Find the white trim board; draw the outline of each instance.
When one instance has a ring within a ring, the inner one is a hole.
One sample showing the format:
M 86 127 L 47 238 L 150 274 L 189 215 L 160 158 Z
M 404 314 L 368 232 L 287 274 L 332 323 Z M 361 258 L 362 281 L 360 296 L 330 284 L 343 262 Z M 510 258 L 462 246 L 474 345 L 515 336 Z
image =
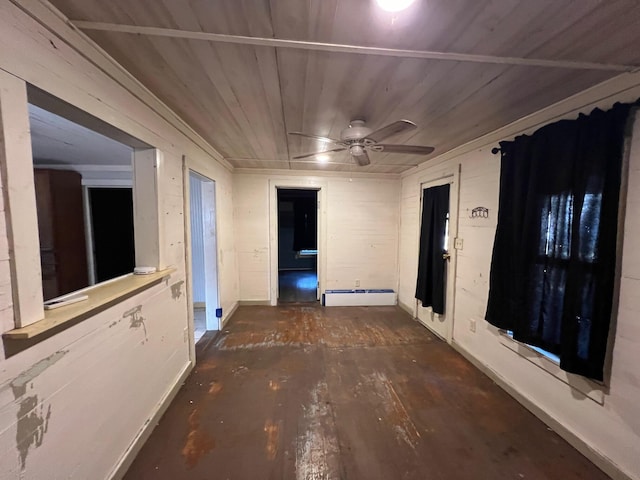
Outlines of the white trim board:
M 228 322 L 236 311 L 240 305 L 240 302 L 236 301 L 231 307 L 227 313 L 224 313 L 224 309 L 223 312 L 223 317 L 221 320 L 221 329 L 226 326 Z
M 557 363 L 537 352 L 531 347 L 512 338 L 505 333 L 500 332 L 499 336 L 499 340 L 502 345 L 519 355 L 564 383 L 600 405 L 604 405 L 605 386 L 599 385 L 585 377 L 563 371 Z
M 640 66 L 587 62 L 484 55 L 435 51 L 386 48 L 285 39 L 245 36 L 155 27 L 75 20 L 70 20 L 74 25 L 81 29 L 135 34 L 235 44 L 261 46 L 364 55 L 386 56 L 400 58 L 410 58 L 462 62 L 559 68 L 629 72 L 637 70 Z

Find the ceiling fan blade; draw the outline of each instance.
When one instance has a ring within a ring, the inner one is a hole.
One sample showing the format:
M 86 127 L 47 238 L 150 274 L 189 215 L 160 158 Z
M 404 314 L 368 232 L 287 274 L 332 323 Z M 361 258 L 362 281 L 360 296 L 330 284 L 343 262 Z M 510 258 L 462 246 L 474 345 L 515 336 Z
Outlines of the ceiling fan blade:
M 339 140 L 321 136 L 309 134 L 307 134 L 300 132 L 288 132 L 289 135 L 292 135 L 304 137 L 312 139 L 321 141 L 327 143 L 331 143 L 339 145 L 344 145 L 342 144 L 344 143 Z
M 383 127 L 373 132 L 366 137 L 376 142 L 381 141 L 388 137 L 399 133 L 405 131 L 411 130 L 417 128 L 416 124 L 410 121 L 406 120 L 399 120 Z
M 376 147 L 382 147 L 382 152 L 389 153 L 397 153 L 410 154 L 427 155 L 431 153 L 435 150 L 434 147 L 427 146 L 405 145 L 379 144 L 377 144 Z
M 363 151 L 362 155 L 357 155 L 359 156 L 352 155 L 356 163 L 360 166 L 365 166 L 370 164 L 370 159 L 366 151 Z
M 301 159 L 329 153 L 344 151 L 347 149 L 343 147 L 339 148 L 331 149 L 329 150 L 311 153 L 295 156 L 291 158 L 293 159 Z

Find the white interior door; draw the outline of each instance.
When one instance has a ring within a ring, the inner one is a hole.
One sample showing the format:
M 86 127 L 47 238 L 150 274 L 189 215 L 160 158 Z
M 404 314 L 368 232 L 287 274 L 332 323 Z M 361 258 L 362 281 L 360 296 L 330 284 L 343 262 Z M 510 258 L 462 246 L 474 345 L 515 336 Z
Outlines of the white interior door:
M 458 169 L 438 179 L 431 180 L 427 179 L 421 183 L 420 192 L 420 213 L 418 225 L 418 246 L 421 227 L 423 194 L 425 189 L 450 184 L 449 199 L 449 208 L 448 227 L 445 236 L 442 240 L 449 258 L 445 263 L 445 309 L 444 314 L 434 313 L 431 307 L 423 307 L 421 302 L 416 299 L 416 316 L 419 321 L 437 335 L 450 343 L 452 339 L 454 311 L 455 267 L 456 258 L 454 244 L 457 235 L 458 215 Z

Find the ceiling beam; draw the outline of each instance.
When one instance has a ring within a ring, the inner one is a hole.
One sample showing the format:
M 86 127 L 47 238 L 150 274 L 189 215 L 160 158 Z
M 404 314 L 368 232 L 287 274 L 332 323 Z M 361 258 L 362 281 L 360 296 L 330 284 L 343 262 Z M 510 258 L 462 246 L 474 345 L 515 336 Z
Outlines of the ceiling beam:
M 189 31 L 174 29 L 86 21 L 72 20 L 72 24 L 83 30 L 95 30 L 196 40 L 225 43 L 332 52 L 395 57 L 492 64 L 587 70 L 598 70 L 624 72 L 634 72 L 640 70 L 640 65 L 627 65 L 574 61 L 540 59 L 483 55 L 417 50 L 407 50 L 328 43 L 245 36 Z
M 270 163 L 280 163 L 301 164 L 331 165 L 353 166 L 357 166 L 354 162 L 344 161 L 325 161 L 321 162 L 316 160 L 289 160 L 285 159 L 279 160 L 261 159 L 257 158 L 253 159 L 249 158 L 237 158 L 227 157 L 226 159 L 231 162 L 241 163 L 244 162 L 258 162 L 267 164 Z M 369 165 L 373 165 L 379 167 L 415 167 L 421 164 L 417 163 L 398 163 L 384 164 L 373 162 Z

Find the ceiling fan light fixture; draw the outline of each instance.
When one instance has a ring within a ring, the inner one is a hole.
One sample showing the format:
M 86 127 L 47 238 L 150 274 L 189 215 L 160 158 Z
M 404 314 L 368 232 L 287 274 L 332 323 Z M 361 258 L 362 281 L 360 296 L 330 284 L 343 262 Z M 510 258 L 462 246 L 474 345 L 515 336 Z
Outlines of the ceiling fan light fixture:
M 329 155 L 325 154 L 321 154 L 316 156 L 316 160 L 320 163 L 327 163 L 329 160 Z
M 362 146 L 358 145 L 354 145 L 350 147 L 350 154 L 354 156 L 362 156 L 364 153 L 364 149 Z
M 404 10 L 410 6 L 415 0 L 376 0 L 376 2 L 380 8 L 386 11 L 391 12 L 396 12 Z

